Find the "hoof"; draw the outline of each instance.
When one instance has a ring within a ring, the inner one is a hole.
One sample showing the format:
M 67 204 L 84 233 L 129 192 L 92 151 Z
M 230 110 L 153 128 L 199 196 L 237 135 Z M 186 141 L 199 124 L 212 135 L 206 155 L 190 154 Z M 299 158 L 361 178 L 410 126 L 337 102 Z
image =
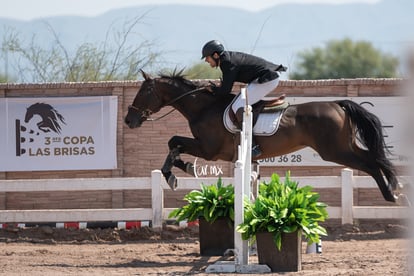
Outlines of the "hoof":
M 236 256 L 235 252 L 237 251 L 234 249 L 226 249 L 224 253 L 223 252 L 223 256 L 228 257 L 232 256 Z
M 400 206 L 406 206 L 410 207 L 411 205 L 411 203 L 407 196 L 404 194 L 400 194 L 397 196 L 398 195 L 394 195 L 396 204 Z
M 194 166 L 192 163 L 188 162 L 186 164 L 186 173 L 187 173 L 194 177 L 196 176 Z
M 178 186 L 178 182 L 176 177 L 173 175 L 171 175 L 168 179 L 168 184 L 173 191 L 175 191 L 176 190 Z

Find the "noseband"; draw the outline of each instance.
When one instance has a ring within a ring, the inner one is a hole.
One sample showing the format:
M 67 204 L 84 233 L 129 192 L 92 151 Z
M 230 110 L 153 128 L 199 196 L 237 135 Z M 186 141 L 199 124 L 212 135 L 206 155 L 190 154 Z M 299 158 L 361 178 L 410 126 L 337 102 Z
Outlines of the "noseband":
M 147 118 L 151 117 L 150 116 L 153 112 L 149 109 L 147 109 L 143 111 L 141 111 L 136 107 L 132 105 L 129 105 L 128 108 L 128 112 L 131 112 L 132 111 L 138 114 L 142 117 Z

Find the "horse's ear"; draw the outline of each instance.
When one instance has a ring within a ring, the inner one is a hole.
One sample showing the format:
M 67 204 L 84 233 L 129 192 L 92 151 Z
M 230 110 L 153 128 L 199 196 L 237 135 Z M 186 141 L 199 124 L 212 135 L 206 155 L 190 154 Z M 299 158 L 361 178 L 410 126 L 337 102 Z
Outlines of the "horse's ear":
M 150 75 L 145 72 L 141 69 L 140 70 L 142 75 L 146 81 L 151 80 L 151 79 Z

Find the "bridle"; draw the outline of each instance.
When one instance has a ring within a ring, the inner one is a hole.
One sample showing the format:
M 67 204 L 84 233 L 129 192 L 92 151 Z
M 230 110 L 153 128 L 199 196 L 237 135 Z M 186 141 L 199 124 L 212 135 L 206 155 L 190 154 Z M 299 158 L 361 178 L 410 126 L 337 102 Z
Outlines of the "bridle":
M 132 105 L 129 105 L 128 108 L 128 112 L 130 112 L 132 110 L 137 113 L 141 115 L 139 116 L 146 118 L 148 120 L 155 120 L 153 119 L 149 119 L 150 116 L 153 112 L 152 111 L 148 109 L 141 111 L 140 110 L 140 109 Z
M 157 113 L 152 110 L 148 108 L 147 109 L 142 111 L 138 108 L 133 105 L 129 105 L 128 107 L 128 111 L 132 110 L 148 120 L 149 121 L 156 121 L 161 119 L 167 116 L 176 110 L 175 108 L 163 115 L 154 119 L 149 117 L 154 113 Z M 193 93 L 201 91 L 206 89 L 204 87 L 201 87 L 194 89 L 187 92 L 175 98 L 163 105 L 163 106 L 167 106 L 172 104 L 176 102 L 182 98 Z M 160 97 L 156 92 L 154 85 L 151 85 L 146 93 L 150 94 L 155 95 L 157 99 L 161 104 L 162 106 L 162 102 Z
M 132 110 L 147 120 L 151 120 L 149 118 L 154 112 L 150 109 L 148 108 L 142 111 L 138 108 L 133 105 L 129 105 L 128 108 L 128 112 L 130 112 Z M 152 81 L 148 88 L 147 93 L 151 95 L 155 94 L 156 97 L 158 102 L 163 103 L 158 95 L 159 94 L 153 93 L 155 91 L 154 82 L 154 81 Z

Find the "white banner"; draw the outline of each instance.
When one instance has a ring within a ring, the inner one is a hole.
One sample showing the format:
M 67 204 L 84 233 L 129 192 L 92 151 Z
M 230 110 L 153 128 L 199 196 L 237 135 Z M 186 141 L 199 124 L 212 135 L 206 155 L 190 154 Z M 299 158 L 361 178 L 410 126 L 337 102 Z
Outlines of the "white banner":
M 383 125 L 383 133 L 386 146 L 391 153 L 388 156 L 395 165 L 408 165 L 408 160 L 403 148 L 402 138 L 403 132 L 403 128 L 402 111 L 404 107 L 404 97 L 317 97 L 296 97 L 285 99 L 291 104 L 297 104 L 315 101 L 332 101 L 344 99 L 349 99 L 359 104 L 371 112 L 378 116 Z M 334 166 L 339 164 L 324 161 L 317 152 L 310 148 L 306 148 L 286 155 L 259 160 L 259 164 L 262 166 Z
M 0 98 L 0 149 L 0 171 L 29 171 L 52 170 L 79 170 L 112 169 L 117 168 L 116 147 L 117 115 L 117 96 L 99 96 L 94 97 L 14 98 Z

